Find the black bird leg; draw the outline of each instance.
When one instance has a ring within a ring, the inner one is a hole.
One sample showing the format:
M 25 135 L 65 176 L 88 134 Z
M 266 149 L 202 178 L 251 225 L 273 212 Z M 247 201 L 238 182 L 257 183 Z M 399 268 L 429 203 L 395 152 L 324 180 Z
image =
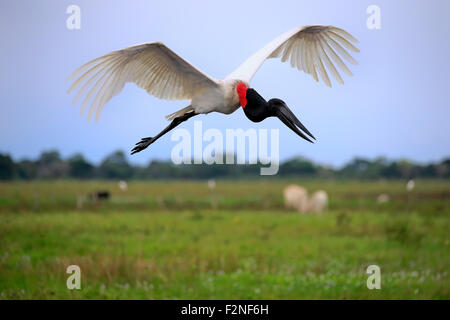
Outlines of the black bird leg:
M 153 137 L 142 138 L 131 151 L 131 155 L 141 151 L 145 149 L 151 144 L 168 132 L 183 122 L 194 116 L 198 114 L 193 111 L 192 111 L 174 119 L 168 126 L 157 135 Z

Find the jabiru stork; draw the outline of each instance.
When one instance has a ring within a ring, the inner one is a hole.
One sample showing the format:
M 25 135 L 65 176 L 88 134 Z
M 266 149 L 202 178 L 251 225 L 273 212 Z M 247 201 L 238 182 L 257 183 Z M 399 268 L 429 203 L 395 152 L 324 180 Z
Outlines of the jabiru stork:
M 241 106 L 247 118 L 254 122 L 259 122 L 268 117 L 275 116 L 297 134 L 306 140 L 312 142 L 304 133 L 315 139 L 281 99 L 272 99 L 267 102 L 248 84 L 266 59 L 281 58 L 282 62 L 290 61 L 291 66 L 310 74 L 317 82 L 321 78 L 328 87 L 332 86 L 328 73 L 331 73 L 338 83 L 343 84 L 343 80 L 335 66 L 348 75 L 353 75 L 342 59 L 356 65 L 356 61 L 347 51 L 360 52 L 351 42 L 358 42 L 355 38 L 343 29 L 332 26 L 313 25 L 294 28 L 276 38 L 250 57 L 240 66 L 223 80 L 217 80 L 201 72 L 162 43 L 155 42 L 138 45 L 111 52 L 88 62 L 74 71 L 68 78 L 69 81 L 74 80 L 67 93 L 79 89 L 74 99 L 74 104 L 85 94 L 81 107 L 81 114 L 89 104 L 88 122 L 96 110 L 96 122 L 105 104 L 112 98 L 120 93 L 126 82 L 132 82 L 146 90 L 150 95 L 167 100 L 190 100 L 190 105 L 165 117 L 172 122 L 156 136 L 141 139 L 132 150 L 132 154 L 142 151 L 166 133 L 193 116 L 215 112 L 231 114 Z

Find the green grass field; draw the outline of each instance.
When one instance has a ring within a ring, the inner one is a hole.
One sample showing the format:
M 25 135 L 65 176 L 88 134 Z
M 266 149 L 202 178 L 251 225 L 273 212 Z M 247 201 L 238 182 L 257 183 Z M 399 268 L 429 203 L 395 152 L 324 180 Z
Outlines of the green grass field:
M 357 182 L 277 181 L 217 181 L 217 187 L 211 192 L 205 182 L 130 182 L 126 192 L 119 190 L 116 182 L 81 182 L 69 181 L 0 183 L 0 299 L 298 299 L 450 299 L 450 181 L 416 181 L 416 188 L 408 194 L 404 182 Z M 320 215 L 297 213 L 283 208 L 282 189 L 291 182 L 302 184 L 310 190 L 325 189 L 330 197 L 329 211 Z M 66 267 L 74 264 L 81 267 L 81 290 L 68 290 L 66 286 Z M 368 290 L 366 269 L 371 263 L 381 267 L 381 290 Z M 95 203 L 85 199 L 88 193 L 99 189 L 111 191 L 111 200 Z M 388 203 L 376 204 L 379 193 L 388 193 L 391 199 Z

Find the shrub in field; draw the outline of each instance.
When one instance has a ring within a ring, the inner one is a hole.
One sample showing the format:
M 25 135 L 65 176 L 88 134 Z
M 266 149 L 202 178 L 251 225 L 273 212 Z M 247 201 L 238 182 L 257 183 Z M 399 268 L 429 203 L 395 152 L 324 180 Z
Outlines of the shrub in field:
M 394 240 L 404 244 L 416 245 L 420 245 L 421 242 L 424 236 L 424 234 L 415 227 L 408 219 L 404 218 L 398 218 L 388 222 L 384 226 L 384 230 L 386 237 L 390 240 Z

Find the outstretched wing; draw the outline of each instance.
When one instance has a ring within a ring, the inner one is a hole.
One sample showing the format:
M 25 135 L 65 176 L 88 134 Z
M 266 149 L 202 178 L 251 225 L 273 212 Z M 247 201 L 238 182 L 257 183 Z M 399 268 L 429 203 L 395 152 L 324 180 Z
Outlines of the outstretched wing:
M 338 82 L 343 84 L 343 81 L 335 65 L 337 65 L 341 71 L 351 76 L 351 72 L 343 61 L 342 58 L 353 64 L 357 64 L 356 60 L 346 51 L 360 52 L 351 42 L 358 42 L 354 37 L 347 32 L 339 28 L 331 26 L 309 26 L 299 27 L 289 31 L 275 39 L 260 50 L 248 59 L 236 70 L 226 77 L 229 79 L 238 79 L 249 82 L 254 75 L 266 59 L 281 57 L 282 62 L 289 60 L 292 67 L 296 67 L 308 74 L 312 75 L 315 80 L 319 81 L 318 74 L 326 84 L 331 88 L 331 82 L 328 73 L 331 73 Z
M 79 90 L 74 99 L 74 104 L 85 94 L 81 109 L 82 114 L 88 104 L 90 104 L 88 120 L 96 109 L 96 122 L 104 106 L 110 99 L 119 93 L 127 82 L 133 82 L 150 94 L 159 98 L 169 100 L 190 100 L 197 92 L 210 88 L 214 88 L 218 85 L 215 80 L 202 73 L 163 44 L 159 42 L 154 42 L 126 48 L 122 50 L 114 51 L 87 63 L 76 70 L 68 77 L 68 81 L 76 79 L 68 90 L 68 94 L 75 89 Z

